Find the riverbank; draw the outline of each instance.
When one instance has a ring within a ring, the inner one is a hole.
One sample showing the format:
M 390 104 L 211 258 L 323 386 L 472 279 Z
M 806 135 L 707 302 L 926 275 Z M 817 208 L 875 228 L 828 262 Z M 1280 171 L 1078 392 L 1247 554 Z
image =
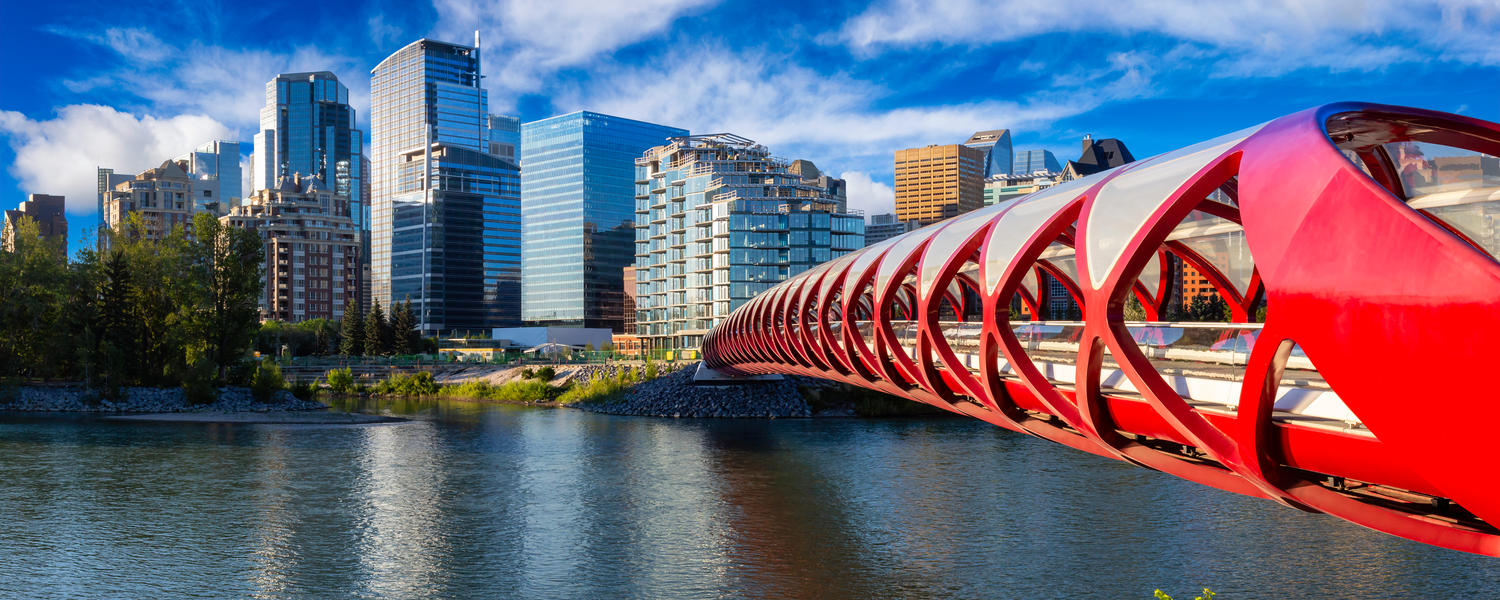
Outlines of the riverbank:
M 696 364 L 648 380 L 642 381 L 599 401 L 578 403 L 570 406 L 586 411 L 607 414 L 677 418 L 866 418 L 952 415 L 946 411 L 924 404 L 828 380 L 786 374 L 780 381 L 749 382 L 714 385 L 698 385 L 693 382 Z
M 777 381 L 711 386 L 695 386 L 692 381 L 696 366 L 690 366 L 635 384 L 615 396 L 594 402 L 581 402 L 571 406 L 590 412 L 621 415 L 684 418 L 789 418 L 813 416 L 813 411 L 798 390 L 798 383 L 790 377 Z
M 309 411 L 326 409 L 328 405 L 312 400 L 301 400 L 285 390 L 277 391 L 268 402 L 261 402 L 254 398 L 249 388 L 239 387 L 221 387 L 215 401 L 199 404 L 188 403 L 182 388 L 123 388 L 117 398 L 103 398 L 98 391 L 66 386 L 23 386 L 0 389 L 0 411 L 32 412 L 131 413 L 262 413 L 276 411 Z

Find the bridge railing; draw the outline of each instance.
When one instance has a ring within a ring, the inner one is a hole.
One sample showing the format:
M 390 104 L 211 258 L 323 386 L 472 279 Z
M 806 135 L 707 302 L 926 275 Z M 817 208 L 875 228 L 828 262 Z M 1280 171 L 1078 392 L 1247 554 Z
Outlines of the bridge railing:
M 1216 379 L 1241 380 L 1251 352 L 1263 326 L 1259 323 L 1129 322 L 1125 326 L 1142 352 L 1155 367 L 1169 371 L 1197 367 L 1194 373 Z M 1010 327 L 1032 361 L 1072 364 L 1078 352 L 1084 328 L 1083 322 L 1063 321 L 1015 322 Z M 978 356 L 983 325 L 976 322 L 943 321 L 940 325 L 944 338 L 956 354 Z M 896 339 L 909 356 L 915 360 L 919 327 L 917 321 L 890 321 Z M 1294 347 L 1286 365 L 1289 370 L 1315 373 L 1316 369 L 1299 347 Z M 856 321 L 857 330 L 870 349 L 874 347 L 875 330 L 873 321 Z M 840 324 L 834 321 L 832 328 L 836 333 Z M 1114 365 L 1113 360 L 1106 358 L 1106 365 Z M 970 359 L 971 370 L 976 370 L 974 361 Z

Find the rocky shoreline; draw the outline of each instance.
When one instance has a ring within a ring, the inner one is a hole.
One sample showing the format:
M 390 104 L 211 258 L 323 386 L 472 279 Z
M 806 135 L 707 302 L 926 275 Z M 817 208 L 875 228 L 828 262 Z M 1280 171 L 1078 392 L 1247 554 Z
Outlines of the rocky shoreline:
M 128 413 L 229 413 L 319 410 L 329 408 L 321 402 L 298 399 L 287 391 L 278 391 L 270 402 L 261 402 L 255 399 L 247 387 L 223 387 L 218 389 L 218 397 L 214 402 L 203 404 L 188 404 L 182 388 L 126 388 L 121 390 L 120 397 L 115 399 L 101 398 L 97 390 L 86 390 L 76 387 L 53 387 L 26 386 L 0 390 L 0 411 L 39 412 Z
M 800 382 L 790 376 L 779 381 L 710 386 L 693 385 L 692 381 L 696 364 L 660 376 L 655 379 L 634 385 L 620 398 L 612 402 L 577 404 L 576 408 L 590 412 L 620 415 L 683 418 L 802 418 L 815 416 L 798 388 Z

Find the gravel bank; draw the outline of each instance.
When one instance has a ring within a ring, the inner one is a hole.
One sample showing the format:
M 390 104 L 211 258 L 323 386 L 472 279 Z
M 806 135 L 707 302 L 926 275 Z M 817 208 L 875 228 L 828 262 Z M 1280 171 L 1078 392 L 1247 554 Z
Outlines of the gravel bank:
M 700 386 L 691 384 L 696 365 L 692 365 L 631 387 L 622 400 L 609 403 L 575 405 L 581 410 L 609 414 L 682 418 L 771 418 L 810 417 L 813 413 L 798 390 L 798 382 L 790 377 L 777 382 L 750 383 L 716 386 Z
M 181 388 L 127 388 L 122 391 L 122 397 L 114 400 L 99 398 L 97 392 L 73 387 L 27 387 L 0 389 L 0 411 L 50 412 L 129 413 L 224 413 L 319 410 L 328 408 L 320 402 L 298 399 L 289 392 L 281 391 L 269 402 L 263 403 L 255 400 L 247 387 L 219 387 L 218 399 L 210 404 L 188 405 Z

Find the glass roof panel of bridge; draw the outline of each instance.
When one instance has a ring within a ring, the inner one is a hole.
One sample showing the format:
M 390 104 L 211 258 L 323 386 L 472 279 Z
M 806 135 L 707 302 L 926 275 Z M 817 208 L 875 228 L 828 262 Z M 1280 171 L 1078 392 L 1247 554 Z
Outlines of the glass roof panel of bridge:
M 1103 174 L 1096 174 L 1065 183 L 1034 193 L 1004 212 L 989 233 L 988 246 L 984 256 L 986 280 L 983 284 L 990 294 L 997 292 L 1002 275 L 1038 229 L 1090 187 L 1099 181 Z
M 992 210 L 978 210 L 961 216 L 952 220 L 936 234 L 924 252 L 920 268 L 920 290 L 923 295 L 930 293 L 936 277 L 954 252 L 971 238 L 976 231 L 993 219 L 998 211 Z
M 1101 288 L 1112 270 L 1121 259 L 1125 249 L 1147 224 L 1151 216 L 1181 187 L 1196 173 L 1223 155 L 1231 148 L 1257 131 L 1261 125 L 1249 128 L 1146 160 L 1127 167 L 1125 171 L 1107 182 L 1098 192 L 1086 224 L 1087 263 L 1090 273 L 1090 282 L 1095 289 Z

